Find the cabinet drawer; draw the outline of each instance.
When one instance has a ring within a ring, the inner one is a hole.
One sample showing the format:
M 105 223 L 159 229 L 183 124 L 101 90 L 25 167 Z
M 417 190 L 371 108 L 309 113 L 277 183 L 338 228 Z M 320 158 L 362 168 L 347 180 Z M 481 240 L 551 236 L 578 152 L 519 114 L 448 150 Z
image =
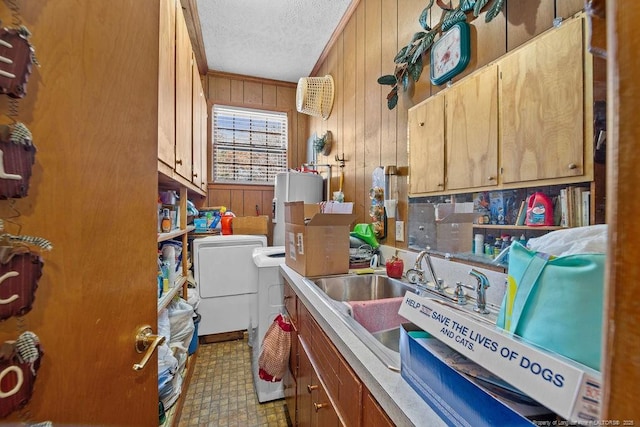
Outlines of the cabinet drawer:
M 294 327 L 297 328 L 298 322 L 297 297 L 294 291 L 289 284 L 285 280 L 284 285 L 283 293 L 284 305 L 286 310 Z

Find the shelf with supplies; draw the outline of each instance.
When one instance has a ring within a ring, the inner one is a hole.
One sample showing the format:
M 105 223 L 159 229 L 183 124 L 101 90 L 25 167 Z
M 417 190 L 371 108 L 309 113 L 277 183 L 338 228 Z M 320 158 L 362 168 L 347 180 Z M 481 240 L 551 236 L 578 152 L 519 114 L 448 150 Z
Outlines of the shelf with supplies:
M 169 240 L 174 238 L 179 237 L 190 232 L 194 230 L 196 228 L 192 225 L 188 225 L 185 229 L 175 229 L 165 233 L 158 233 L 158 243 Z
M 473 229 L 488 229 L 511 230 L 516 230 L 539 231 L 550 231 L 559 230 L 567 227 L 557 226 L 538 226 L 516 225 L 511 225 L 503 224 L 505 225 L 487 224 L 473 224 Z
M 173 299 L 180 291 L 183 287 L 183 285 L 187 283 L 187 278 L 184 276 L 180 276 L 174 283 L 173 287 L 170 287 L 168 291 L 161 296 L 158 300 L 158 312 L 164 309 Z

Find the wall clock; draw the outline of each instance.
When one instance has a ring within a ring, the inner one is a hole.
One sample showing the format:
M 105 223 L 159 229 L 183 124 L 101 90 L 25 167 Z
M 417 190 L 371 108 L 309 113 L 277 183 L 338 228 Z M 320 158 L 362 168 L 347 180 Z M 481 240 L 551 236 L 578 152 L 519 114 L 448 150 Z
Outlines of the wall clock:
M 465 69 L 469 62 L 470 58 L 470 32 L 469 25 L 463 21 L 455 24 L 434 43 L 431 49 L 431 61 L 430 80 L 435 85 L 440 85 L 448 81 Z

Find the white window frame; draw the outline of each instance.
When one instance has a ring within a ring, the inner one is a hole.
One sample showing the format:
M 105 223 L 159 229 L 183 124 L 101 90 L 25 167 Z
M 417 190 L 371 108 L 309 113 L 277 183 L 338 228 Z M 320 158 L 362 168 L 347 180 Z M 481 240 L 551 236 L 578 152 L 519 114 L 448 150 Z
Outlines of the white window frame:
M 286 112 L 265 110 L 214 104 L 212 108 L 212 182 L 220 184 L 273 185 L 277 173 L 288 170 L 287 154 L 288 148 L 288 116 Z

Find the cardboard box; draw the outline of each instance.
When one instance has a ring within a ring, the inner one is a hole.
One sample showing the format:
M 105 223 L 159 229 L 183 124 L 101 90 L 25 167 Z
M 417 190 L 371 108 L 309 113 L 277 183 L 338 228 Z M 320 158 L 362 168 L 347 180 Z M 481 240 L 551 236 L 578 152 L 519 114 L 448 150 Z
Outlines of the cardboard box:
M 602 377 L 601 373 L 571 360 L 527 343 L 516 336 L 498 328 L 488 322 L 474 320 L 454 305 L 447 305 L 435 299 L 407 292 L 398 314 L 408 320 L 440 341 L 503 380 L 560 416 L 580 425 L 600 419 L 600 398 L 602 394 Z M 414 379 L 426 384 L 434 385 L 429 380 L 433 375 L 428 368 L 422 369 L 415 365 L 408 366 L 402 359 L 402 369 L 411 368 L 415 373 Z M 446 396 L 437 391 L 436 395 L 445 401 L 450 402 Z M 401 337 L 401 360 L 403 357 L 403 342 Z M 436 383 L 442 382 L 442 377 L 436 376 Z M 458 387 L 454 387 L 454 393 L 459 394 Z M 478 425 L 471 421 L 468 425 Z
M 453 349 L 439 341 L 431 335 L 420 331 L 414 324 L 408 323 L 400 326 L 400 341 L 401 375 L 418 394 L 445 420 L 456 420 L 455 425 L 492 426 L 498 425 L 525 426 L 533 425 L 527 417 L 534 419 L 548 419 L 551 411 L 522 395 L 516 390 L 498 377 L 461 355 Z
M 232 226 L 233 234 L 244 235 L 268 235 L 269 231 L 268 224 L 269 217 L 266 215 L 262 215 L 256 216 L 235 217 L 232 221 Z
M 454 253 L 471 252 L 472 248 L 473 230 L 473 222 L 479 213 L 451 213 L 442 219 L 436 221 L 436 247 L 437 251 L 442 252 Z
M 308 277 L 348 273 L 349 267 L 349 237 L 350 226 L 357 217 L 353 214 L 330 214 L 320 213 L 320 205 L 306 205 L 302 202 L 285 202 L 285 261 L 287 265 L 302 275 Z

